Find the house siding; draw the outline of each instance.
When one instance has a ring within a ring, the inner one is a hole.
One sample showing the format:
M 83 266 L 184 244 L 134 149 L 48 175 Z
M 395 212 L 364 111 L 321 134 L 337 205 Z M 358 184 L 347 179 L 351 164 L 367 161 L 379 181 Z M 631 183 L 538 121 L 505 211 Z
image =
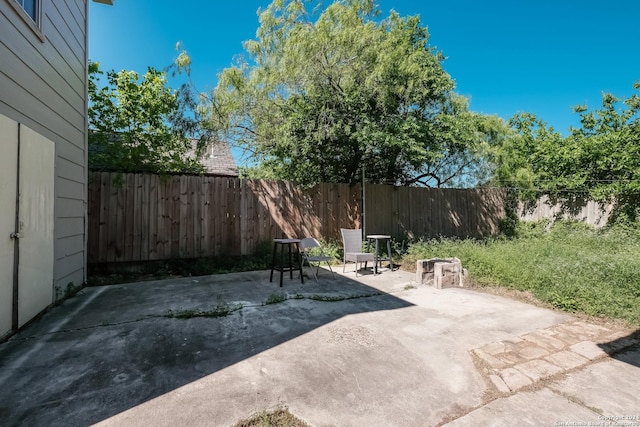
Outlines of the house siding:
M 0 0 L 0 113 L 29 127 L 55 143 L 54 260 L 54 286 L 64 290 L 69 283 L 79 286 L 85 281 L 85 223 L 87 171 L 86 166 L 86 40 L 87 0 L 42 0 L 41 31 L 44 40 L 39 37 L 16 11 L 9 0 Z

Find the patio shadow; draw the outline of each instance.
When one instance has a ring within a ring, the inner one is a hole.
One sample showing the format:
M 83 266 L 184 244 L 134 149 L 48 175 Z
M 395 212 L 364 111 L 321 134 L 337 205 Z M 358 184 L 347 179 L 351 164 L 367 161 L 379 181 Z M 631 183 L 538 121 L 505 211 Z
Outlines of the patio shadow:
M 321 271 L 320 282 L 287 278 L 281 289 L 275 277 L 273 283 L 269 283 L 269 270 L 89 288 L 47 312 L 38 320 L 0 346 L 0 425 L 63 426 L 94 424 L 286 342 L 343 317 L 363 313 L 405 308 L 412 305 L 388 292 L 404 287 L 402 280 L 395 284 L 389 278 L 397 272 L 375 276 L 367 275 L 356 280 L 337 273 L 334 280 L 328 272 Z M 227 306 L 236 310 L 223 317 L 203 317 L 199 315 L 221 306 Z M 178 312 L 186 313 L 185 318 L 168 317 Z M 366 280 L 377 281 L 375 286 L 366 285 Z M 279 303 L 266 304 L 270 297 Z

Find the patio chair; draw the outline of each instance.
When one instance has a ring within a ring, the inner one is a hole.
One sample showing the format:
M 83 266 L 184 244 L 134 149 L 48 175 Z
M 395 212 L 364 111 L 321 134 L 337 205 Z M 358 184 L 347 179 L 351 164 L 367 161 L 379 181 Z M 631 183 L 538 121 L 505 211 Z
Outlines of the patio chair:
M 355 262 L 356 271 L 356 277 L 358 276 L 359 266 L 363 261 L 365 270 L 369 261 L 374 262 L 375 258 L 374 254 L 361 251 L 363 243 L 362 238 L 362 231 L 359 229 L 341 229 L 344 252 L 344 257 L 343 272 L 345 272 L 346 264 L 348 262 Z
M 304 265 L 304 260 L 308 264 L 317 283 L 318 281 L 319 268 L 322 262 L 326 262 L 332 274 L 333 278 L 336 278 L 330 264 L 332 257 L 326 255 L 318 241 L 314 238 L 308 237 L 301 239 L 301 252 L 303 263 Z M 316 271 L 314 271 L 314 266 L 310 263 L 317 262 Z

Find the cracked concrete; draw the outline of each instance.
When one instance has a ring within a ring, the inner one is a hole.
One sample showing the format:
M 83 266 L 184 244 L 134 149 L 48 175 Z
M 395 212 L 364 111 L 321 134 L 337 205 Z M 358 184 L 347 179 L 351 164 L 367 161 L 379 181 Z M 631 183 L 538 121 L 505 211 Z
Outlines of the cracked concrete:
M 640 381 L 640 349 L 633 331 L 584 322 L 571 316 L 502 297 L 460 288 L 440 289 L 414 283 L 414 275 L 400 271 L 356 277 L 353 273 L 331 275 L 321 270 L 319 283 L 286 279 L 283 288 L 268 281 L 269 271 L 254 272 L 87 288 L 0 345 L 0 426 L 124 426 L 230 426 L 254 413 L 283 403 L 294 414 L 315 426 L 383 426 L 550 425 L 566 421 L 595 423 L 603 417 L 638 415 L 637 385 Z M 240 308 L 223 317 L 168 318 L 167 312 L 209 312 L 222 304 Z M 273 294 L 287 297 L 277 304 L 264 304 Z

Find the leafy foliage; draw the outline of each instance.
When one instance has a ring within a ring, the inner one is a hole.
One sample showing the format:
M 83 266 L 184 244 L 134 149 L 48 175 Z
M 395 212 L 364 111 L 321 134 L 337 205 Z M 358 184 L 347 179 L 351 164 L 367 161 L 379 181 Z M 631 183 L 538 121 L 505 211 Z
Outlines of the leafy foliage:
M 192 137 L 199 126 L 197 118 L 187 112 L 184 104 L 176 92 L 168 87 L 166 73 L 150 68 L 142 77 L 134 71 L 106 72 L 107 84 L 101 87 L 100 76 L 105 75 L 99 68 L 99 63 L 93 62 L 89 66 L 89 158 L 89 168 L 96 170 L 109 170 L 127 172 L 171 173 L 175 172 L 198 173 L 202 172 L 202 167 L 194 155 L 188 156 L 187 153 L 193 149 Z M 201 150 L 204 146 L 205 138 L 201 138 L 199 146 Z
M 256 39 L 244 43 L 247 56 L 222 73 L 212 101 L 208 105 L 211 128 L 218 130 L 247 150 L 252 156 L 254 167 L 243 171 L 244 175 L 287 179 L 309 184 L 320 182 L 358 182 L 364 169 L 368 181 L 398 184 L 453 185 L 464 174 L 483 175 L 489 165 L 480 160 L 489 141 L 503 133 L 503 123 L 495 117 L 486 117 L 469 112 L 467 100 L 453 92 L 454 83 L 442 67 L 443 55 L 428 45 L 429 34 L 417 16 L 403 18 L 393 11 L 384 20 L 372 0 L 352 0 L 336 1 L 323 10 L 318 0 L 275 0 L 259 14 L 260 23 Z
M 574 111 L 580 115 L 581 127 L 571 129 L 571 135 L 564 137 L 532 114 L 516 115 L 510 122 L 516 132 L 514 137 L 504 139 L 495 158 L 497 167 L 496 174 L 499 183 L 520 187 L 531 195 L 541 192 L 557 195 L 587 196 L 596 200 L 615 200 L 618 204 L 618 219 L 622 216 L 630 221 L 637 218 L 640 201 L 640 97 L 636 94 L 625 100 L 604 93 L 601 108 L 591 112 L 584 106 L 575 106 Z M 640 89 L 640 83 L 636 83 L 633 88 Z

